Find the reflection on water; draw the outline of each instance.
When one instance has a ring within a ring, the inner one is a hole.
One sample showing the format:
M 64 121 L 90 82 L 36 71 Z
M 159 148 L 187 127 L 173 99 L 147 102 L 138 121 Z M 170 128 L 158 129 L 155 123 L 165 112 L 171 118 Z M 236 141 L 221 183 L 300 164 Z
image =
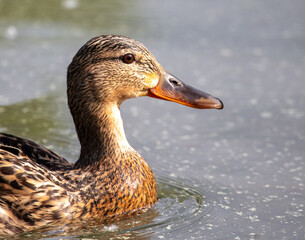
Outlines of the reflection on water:
M 69 115 L 69 111 L 66 106 L 65 99 L 62 95 L 53 95 L 51 96 L 43 97 L 22 102 L 6 106 L 0 106 L 1 118 L 1 124 L 0 128 L 1 132 L 5 132 L 31 139 L 38 143 L 43 145 L 56 152 L 63 154 L 68 159 L 76 159 L 78 152 L 78 146 L 76 134 L 72 124 L 72 120 Z M 63 151 L 68 148 L 70 151 Z
M 27 0 L 27 4 L 22 4 L 17 0 L 12 0 L 10 1 L 0 1 L 0 19 L 1 19 L 7 22 L 13 21 L 15 23 L 23 23 L 27 22 L 32 24 L 33 22 L 38 25 L 44 22 L 53 22 L 54 20 L 60 24 L 69 24 L 70 26 L 82 27 L 86 27 L 90 26 L 90 28 L 94 27 L 110 29 L 112 25 L 120 24 L 124 25 L 132 23 L 129 18 L 127 22 L 123 20 L 124 15 L 128 15 L 128 9 L 133 7 L 136 2 L 132 1 L 127 2 L 123 1 L 119 1 L 95 0 L 90 1 L 90 5 L 86 1 L 70 0 L 71 1 L 63 0 L 56 0 L 46 3 L 39 1 L 31 0 Z M 123 18 L 117 18 L 112 14 L 120 15 Z M 138 23 L 133 20 L 134 25 Z

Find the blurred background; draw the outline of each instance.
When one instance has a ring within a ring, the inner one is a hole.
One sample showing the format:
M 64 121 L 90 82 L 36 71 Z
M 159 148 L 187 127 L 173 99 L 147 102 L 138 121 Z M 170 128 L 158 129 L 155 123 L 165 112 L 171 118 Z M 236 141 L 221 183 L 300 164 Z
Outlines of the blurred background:
M 128 100 L 121 107 L 127 137 L 132 146 L 142 154 L 157 176 L 160 185 L 173 181 L 184 190 L 192 189 L 187 201 L 165 194 L 155 209 L 159 217 L 151 216 L 150 221 L 156 225 L 140 225 L 137 229 L 129 221 L 124 233 L 118 230 L 112 231 L 112 239 L 119 239 L 129 232 L 128 238 L 149 239 L 304 239 L 305 126 L 305 2 L 301 0 L 290 1 L 278 0 L 189 1 L 107 0 L 60 0 L 46 1 L 24 0 L 0 0 L 0 131 L 7 132 L 31 139 L 48 147 L 72 161 L 78 159 L 79 145 L 66 102 L 66 69 L 77 50 L 90 38 L 103 34 L 122 34 L 136 39 L 144 44 L 167 70 L 183 81 L 220 98 L 226 107 L 221 111 L 191 109 L 177 104 L 146 98 Z M 98 238 L 109 235 L 109 228 L 104 231 Z M 170 201 L 170 213 L 163 213 Z M 168 189 L 175 188 L 168 183 Z M 181 217 L 180 206 L 184 210 Z

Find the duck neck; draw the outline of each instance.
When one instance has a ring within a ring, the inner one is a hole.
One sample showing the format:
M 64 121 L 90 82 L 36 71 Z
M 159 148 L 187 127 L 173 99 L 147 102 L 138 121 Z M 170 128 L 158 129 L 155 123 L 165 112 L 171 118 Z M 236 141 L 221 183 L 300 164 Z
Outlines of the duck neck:
M 82 117 L 78 116 L 77 117 L 76 127 L 81 146 L 81 150 L 79 159 L 75 164 L 75 168 L 85 167 L 89 165 L 104 164 L 108 162 L 104 160 L 110 159 L 114 160 L 120 158 L 118 157 L 132 150 L 126 138 L 123 126 L 123 122 L 121 116 L 118 104 L 114 103 L 109 103 L 107 104 L 100 104 L 97 106 L 93 106 L 94 110 L 89 113 L 84 112 L 80 113 Z

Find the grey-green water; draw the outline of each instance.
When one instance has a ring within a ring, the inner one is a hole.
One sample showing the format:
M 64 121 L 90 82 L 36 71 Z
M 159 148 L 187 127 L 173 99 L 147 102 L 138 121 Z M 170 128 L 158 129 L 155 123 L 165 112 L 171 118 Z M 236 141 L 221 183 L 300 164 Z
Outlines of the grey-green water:
M 18 237 L 24 238 L 147 239 L 304 239 L 305 129 L 305 67 L 305 1 L 253 1 L 249 0 L 219 1 L 102 1 L 64 0 L 60 1 L 0 0 L 0 130 L 35 140 L 71 160 L 77 159 L 79 146 L 66 102 L 65 87 L 66 68 L 73 56 L 82 44 L 95 35 L 113 33 L 127 35 L 144 43 L 164 67 L 182 80 L 222 99 L 226 107 L 221 111 L 190 109 L 177 104 L 146 98 L 127 100 L 121 107 L 127 137 L 132 146 L 142 154 L 157 175 L 160 201 L 154 208 L 138 216 L 109 224 L 86 223 L 69 229 L 63 226 L 38 230 Z

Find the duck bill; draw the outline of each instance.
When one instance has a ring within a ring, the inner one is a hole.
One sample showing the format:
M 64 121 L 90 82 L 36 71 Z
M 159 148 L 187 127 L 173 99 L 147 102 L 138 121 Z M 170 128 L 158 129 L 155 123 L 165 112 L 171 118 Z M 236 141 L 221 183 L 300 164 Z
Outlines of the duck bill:
M 149 90 L 148 96 L 156 98 L 170 101 L 178 103 L 190 107 L 202 109 L 223 109 L 223 104 L 221 100 L 206 93 L 192 87 L 184 83 L 175 77 L 171 74 L 164 70 L 156 87 Z

